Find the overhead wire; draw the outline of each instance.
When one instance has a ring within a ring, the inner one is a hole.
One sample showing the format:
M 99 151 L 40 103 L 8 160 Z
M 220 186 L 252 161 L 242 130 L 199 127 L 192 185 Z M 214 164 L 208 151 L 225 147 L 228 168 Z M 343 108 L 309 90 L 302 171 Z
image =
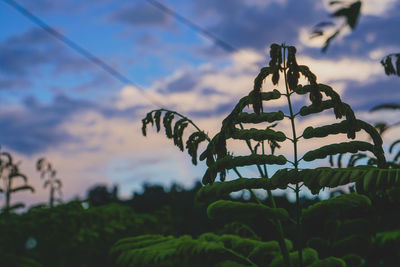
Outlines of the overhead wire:
M 86 58 L 93 63 L 101 68 L 122 83 L 128 85 L 133 85 L 135 89 L 139 92 L 153 105 L 163 108 L 163 105 L 153 98 L 149 96 L 143 88 L 124 75 L 101 59 L 66 36 L 53 28 L 20 4 L 13 0 L 1 0 L 5 3 L 12 7 L 24 16 L 48 33 L 72 49 Z M 214 41 L 216 45 L 228 52 L 234 52 L 238 50 L 235 47 L 219 38 L 207 30 L 203 28 L 156 0 L 148 0 L 146 1 L 161 11 L 173 17 L 177 20 L 204 36 Z
M 147 0 L 148 4 L 149 3 L 163 12 L 173 17 L 177 20 L 189 27 L 197 32 L 198 32 L 209 39 L 212 39 L 215 43 L 215 44 L 223 49 L 228 52 L 234 52 L 238 50 L 232 45 L 224 41 L 213 34 L 209 31 L 196 24 L 165 5 L 156 0 Z
M 163 105 L 153 98 L 148 95 L 141 86 L 135 83 L 130 79 L 108 64 L 101 59 L 90 52 L 63 34 L 59 32 L 39 18 L 26 8 L 20 4 L 12 0 L 1 0 L 15 9 L 21 14 L 27 18 L 48 33 L 75 51 L 83 56 L 96 65 L 100 67 L 105 71 L 125 85 L 133 85 L 135 89 L 139 92 L 152 104 L 161 108 L 163 108 Z

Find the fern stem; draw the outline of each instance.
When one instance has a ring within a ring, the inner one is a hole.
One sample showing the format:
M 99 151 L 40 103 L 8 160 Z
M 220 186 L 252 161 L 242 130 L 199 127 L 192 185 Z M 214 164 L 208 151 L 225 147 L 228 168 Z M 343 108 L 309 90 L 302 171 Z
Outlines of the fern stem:
M 5 206 L 5 210 L 4 212 L 7 216 L 9 213 L 10 207 L 11 189 L 11 185 L 12 179 L 11 181 L 10 176 L 7 177 L 9 178 L 5 178 L 6 186 L 6 191 Z
M 267 167 L 265 163 L 263 166 L 264 170 L 264 174 L 267 178 L 268 176 Z M 264 141 L 262 141 L 262 153 L 264 156 L 265 152 Z
M 292 132 L 293 137 L 291 141 L 292 141 L 294 150 L 294 167 L 297 174 L 298 166 L 299 161 L 297 157 L 298 157 L 297 143 L 298 139 L 296 136 L 295 119 L 295 115 L 293 111 L 289 90 L 288 82 L 287 77 L 286 54 L 286 47 L 283 43 L 283 65 L 284 65 L 283 69 L 285 82 L 286 94 L 290 115 L 289 118 L 291 122 Z M 297 237 L 297 245 L 299 264 L 300 267 L 303 267 L 302 242 L 302 235 L 301 214 L 300 199 L 299 195 L 300 189 L 298 182 L 295 189 L 296 197 L 296 207 Z
M 284 237 L 283 228 L 280 220 L 276 219 L 273 220 L 277 228 L 278 234 L 278 242 L 283 256 L 284 262 L 286 267 L 291 267 L 292 265 L 290 259 L 289 252 L 286 245 Z M 274 198 L 270 189 L 265 189 L 267 190 L 268 198 L 270 200 L 272 208 L 276 208 L 276 204 Z M 267 172 L 263 172 L 260 165 L 256 164 L 258 170 L 262 178 L 268 178 L 268 176 Z M 250 141 L 246 139 L 246 143 L 252 154 L 255 154 L 255 152 L 251 145 Z M 239 126 L 240 125 L 241 129 L 244 129 L 243 125 L 240 122 Z M 263 155 L 264 153 L 264 145 L 263 148 Z M 266 165 L 265 168 L 266 170 Z

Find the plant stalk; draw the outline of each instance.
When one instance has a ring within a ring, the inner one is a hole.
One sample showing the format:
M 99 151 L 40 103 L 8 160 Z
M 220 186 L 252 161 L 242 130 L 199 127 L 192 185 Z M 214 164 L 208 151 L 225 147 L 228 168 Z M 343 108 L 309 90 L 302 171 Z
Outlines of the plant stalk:
M 294 166 L 297 175 L 298 167 L 298 161 L 299 163 L 297 152 L 297 145 L 298 139 L 296 136 L 295 120 L 295 116 L 293 111 L 288 84 L 287 77 L 286 54 L 286 48 L 283 44 L 283 61 L 284 67 L 283 69 L 285 81 L 286 95 L 290 114 L 289 118 L 291 122 L 292 132 L 293 136 L 291 142 L 293 143 L 294 155 Z M 302 242 L 302 235 L 301 214 L 300 199 L 299 195 L 300 189 L 299 183 L 297 183 L 295 188 L 296 198 L 296 213 L 297 235 L 297 245 L 299 265 L 301 267 L 303 267 Z
M 284 263 L 286 267 L 291 267 L 292 265 L 290 259 L 289 252 L 286 245 L 284 237 L 283 228 L 280 220 L 276 219 L 273 220 L 277 228 L 278 234 L 278 241 L 283 257 Z M 271 206 L 276 209 L 276 204 L 274 198 L 270 189 L 267 189 L 268 198 L 271 202 Z M 257 167 L 260 174 L 262 178 L 268 178 L 268 176 L 266 172 L 264 173 L 260 165 L 256 164 Z M 254 149 L 253 149 L 249 140 L 246 140 L 247 145 L 253 155 L 255 153 Z M 240 124 L 241 129 L 243 129 L 244 128 L 242 124 Z M 263 154 L 265 153 L 264 149 L 264 145 L 263 148 Z M 266 167 L 264 164 L 264 168 L 266 171 Z

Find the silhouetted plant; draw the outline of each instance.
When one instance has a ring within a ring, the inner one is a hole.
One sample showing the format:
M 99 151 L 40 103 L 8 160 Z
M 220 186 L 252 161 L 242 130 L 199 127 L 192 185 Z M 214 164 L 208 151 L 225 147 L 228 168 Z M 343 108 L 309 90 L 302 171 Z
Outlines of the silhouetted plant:
M 5 205 L 2 210 L 3 213 L 6 214 L 16 209 L 25 207 L 25 205 L 21 202 L 11 205 L 11 197 L 13 193 L 20 191 L 29 190 L 34 193 L 34 188 L 28 185 L 26 176 L 20 172 L 19 167 L 20 162 L 14 163 L 13 159 L 10 153 L 6 152 L 0 152 L 0 177 L 3 181 L 3 186 L 0 190 L 0 192 L 5 194 Z M 14 186 L 13 182 L 20 179 L 24 180 L 24 184 L 16 187 Z
M 62 202 L 62 194 L 61 190 L 62 184 L 61 180 L 58 178 L 56 178 L 57 171 L 54 169 L 53 165 L 44 158 L 40 158 L 37 162 L 36 164 L 36 168 L 40 173 L 41 178 L 44 179 L 44 188 L 50 187 L 50 192 L 49 203 L 50 207 L 54 207 L 54 204 L 56 201 L 60 203 Z M 55 195 L 57 191 L 59 197 L 57 198 L 56 199 Z
M 175 111 L 171 111 L 166 109 L 159 109 L 150 111 L 142 121 L 142 133 L 145 137 L 147 133 L 147 125 L 150 124 L 153 126 L 155 124 L 158 133 L 161 128 L 161 116 L 164 114 L 162 121 L 165 131 L 166 137 L 173 140 L 175 145 L 182 151 L 184 151 L 183 137 L 184 131 L 189 124 L 193 126 L 197 130 L 188 137 L 186 144 L 186 148 L 188 153 L 192 158 L 192 163 L 197 166 L 197 162 L 198 154 L 197 156 L 198 147 L 200 143 L 206 141 L 210 141 L 209 136 L 203 131 L 191 120 L 185 116 Z M 172 129 L 172 123 L 176 115 L 179 119 L 175 123 L 174 127 Z
M 328 5 L 334 6 L 338 6 L 337 10 L 331 14 L 332 17 L 339 18 L 345 18 L 345 23 L 338 25 L 331 21 L 326 21 L 319 23 L 314 27 L 311 38 L 322 37 L 328 36 L 322 48 L 322 52 L 326 52 L 330 44 L 340 33 L 347 25 L 352 31 L 355 28 L 359 19 L 362 3 L 362 1 L 354 1 L 349 4 L 348 2 L 344 1 L 330 1 Z M 333 33 L 329 35 L 326 32 L 327 28 L 332 29 L 333 27 Z
M 206 185 L 198 193 L 198 199 L 221 197 L 230 193 L 246 189 L 257 199 L 257 203 L 240 203 L 235 201 L 219 200 L 208 206 L 207 212 L 210 218 L 227 218 L 232 219 L 249 218 L 271 220 L 275 226 L 278 233 L 278 242 L 282 254 L 271 260 L 272 266 L 291 265 L 301 266 L 313 264 L 340 264 L 331 266 L 343 266 L 344 262 L 340 259 L 329 257 L 319 261 L 315 250 L 309 248 L 303 249 L 304 243 L 302 239 L 303 219 L 319 216 L 325 211 L 338 212 L 368 208 L 371 204 L 368 197 L 354 193 L 329 199 L 313 205 L 302 211 L 299 194 L 301 187 L 306 186 L 315 194 L 325 187 L 332 188 L 354 182 L 361 191 L 372 190 L 376 188 L 400 184 L 400 179 L 395 179 L 400 173 L 393 169 L 385 169 L 387 165 L 382 146 L 382 139 L 374 127 L 363 121 L 357 119 L 349 105 L 341 101 L 340 97 L 329 85 L 319 84 L 316 77 L 307 66 L 297 64 L 295 55 L 297 50 L 291 46 L 271 44 L 269 66 L 262 68 L 254 83 L 254 87 L 248 96 L 242 98 L 229 115 L 223 120 L 221 130 L 211 139 L 191 121 L 181 114 L 163 109 L 149 112 L 143 122 L 143 132 L 145 136 L 147 124 L 155 124 L 159 132 L 162 112 L 165 112 L 164 121 L 167 138 L 174 138 L 174 144 L 183 150 L 183 131 L 189 123 L 197 130 L 192 136 L 201 136 L 200 141 L 208 141 L 207 147 L 199 158 L 206 161 L 208 168 L 201 181 Z M 301 161 L 310 162 L 336 154 L 353 153 L 368 151 L 378 167 L 370 166 L 343 168 L 331 168 L 301 169 L 299 165 Z M 348 139 L 355 139 L 357 131 L 365 130 L 374 142 L 354 141 L 330 144 L 307 152 L 300 158 L 298 152 L 298 144 L 301 139 L 316 139 L 339 134 L 346 134 Z M 314 128 L 308 126 L 300 136 L 296 131 L 296 121 L 299 116 L 304 117 L 322 112 L 332 108 L 337 119 L 345 118 L 340 122 Z M 291 188 L 296 194 L 296 211 L 295 222 L 291 219 L 285 209 L 277 208 L 271 191 L 278 188 L 282 189 Z M 296 252 L 291 252 L 285 241 L 281 222 L 297 225 Z M 226 149 L 228 139 L 244 140 L 252 154 L 245 156 L 235 156 Z M 283 95 L 287 99 L 288 114 L 281 111 L 264 112 L 264 103 L 280 99 Z M 268 75 L 272 76 L 272 84 L 276 86 L 283 75 L 285 91 L 274 90 L 262 92 L 262 84 Z M 302 107 L 298 112 L 294 112 L 292 102 L 293 95 L 308 95 L 312 105 Z M 293 146 L 293 160 L 288 160 L 284 155 L 275 155 L 275 149 L 288 140 Z M 256 166 L 260 176 L 256 178 L 244 178 L 238 168 Z M 267 191 L 270 206 L 264 204 L 254 196 L 253 189 L 263 189 Z M 289 119 L 291 137 L 280 131 L 272 130 L 284 119 Z M 135 253 L 126 245 L 119 249 L 120 259 L 130 261 Z M 273 176 L 268 176 L 267 165 L 285 165 L 292 164 L 292 168 L 279 169 Z M 187 148 L 192 148 L 192 162 L 197 164 L 197 142 L 192 145 L 188 137 Z M 233 170 L 240 178 L 230 181 L 225 181 L 227 170 Z M 154 248 L 150 250 L 154 257 L 162 257 L 165 247 L 160 245 L 159 250 Z M 196 251 L 207 251 L 206 247 L 201 248 L 196 245 L 188 255 L 196 256 Z M 171 125 L 174 113 L 182 119 L 177 121 L 173 131 Z M 356 237 L 340 241 L 341 246 L 354 242 Z M 265 148 L 266 141 L 270 146 L 272 154 L 267 154 Z M 307 85 L 298 84 L 301 76 L 307 81 Z M 243 111 L 248 106 L 252 106 L 253 113 Z M 247 124 L 256 124 L 258 128 L 248 128 Z M 248 259 L 251 266 L 256 264 L 244 255 L 240 255 Z M 218 173 L 221 182 L 215 182 Z M 135 259 L 140 262 L 141 257 Z
M 345 21 L 342 25 L 338 25 L 331 21 L 324 21 L 317 24 L 312 31 L 311 38 L 316 38 L 327 37 L 324 44 L 322 48 L 322 52 L 326 52 L 330 44 L 340 33 L 347 25 L 351 30 L 354 30 L 358 22 L 361 13 L 362 1 L 357 0 L 349 3 L 345 1 L 330 1 L 328 5 L 335 6 L 340 6 L 335 12 L 331 14 L 332 17 L 339 18 L 341 17 L 345 19 Z M 386 75 L 395 75 L 400 76 L 400 53 L 394 53 L 386 55 L 382 58 L 380 62 L 384 69 Z M 333 29 L 333 33 L 328 35 L 327 31 L 328 29 L 331 30 Z M 392 60 L 396 60 L 395 65 L 393 64 Z
M 390 54 L 384 57 L 381 61 L 382 66 L 384 67 L 385 73 L 387 75 L 395 75 L 400 76 L 400 53 L 393 53 L 395 54 Z M 396 60 L 395 65 L 393 64 L 392 59 L 394 59 Z

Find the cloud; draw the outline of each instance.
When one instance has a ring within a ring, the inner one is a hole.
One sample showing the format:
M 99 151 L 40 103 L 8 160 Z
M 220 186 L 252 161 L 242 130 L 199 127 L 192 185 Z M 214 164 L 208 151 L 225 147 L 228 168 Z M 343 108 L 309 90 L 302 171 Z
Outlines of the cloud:
M 220 1 L 196 1 L 194 8 L 197 17 L 207 24 L 207 29 L 225 41 L 238 48 L 250 48 L 262 51 L 273 42 L 293 44 L 297 44 L 297 32 L 300 26 L 311 26 L 324 16 L 317 8 L 315 1 L 266 1 L 266 5 L 256 5 L 252 4 L 243 1 L 230 1 L 228 5 Z
M 310 68 L 317 76 L 319 81 L 330 82 L 340 80 L 349 80 L 359 82 L 363 82 L 364 84 L 377 79 L 378 77 L 382 78 L 384 75 L 382 72 L 382 68 L 377 62 L 373 60 L 363 59 L 356 57 L 353 58 L 343 57 L 340 59 L 331 60 L 325 59 L 321 59 L 321 60 L 306 56 L 298 56 L 298 62 L 305 65 L 309 66 Z
M 23 80 L 9 79 L 0 76 L 0 90 L 5 89 L 9 90 L 10 89 L 17 89 L 28 88 L 32 85 L 29 81 Z
M 12 36 L 0 43 L 0 55 L 1 89 L 15 89 L 22 88 L 26 89 L 27 85 L 34 85 L 39 81 L 38 77 L 44 78 L 58 76 L 66 74 L 76 74 L 80 71 L 84 70 L 90 73 L 95 69 L 93 64 L 88 60 L 80 56 L 71 54 L 67 47 L 46 32 L 41 29 L 32 28 L 19 35 Z
M 137 4 L 130 4 L 132 5 L 122 7 L 114 12 L 110 17 L 110 21 L 117 22 L 134 26 L 151 26 L 164 27 L 169 24 L 171 18 L 166 13 L 162 12 L 155 7 L 147 3 L 139 3 Z
M 149 97 L 169 108 L 177 110 L 183 113 L 198 117 L 227 114 L 234 106 L 240 98 L 247 94 L 252 89 L 254 77 L 258 74 L 261 65 L 265 64 L 264 55 L 253 50 L 242 50 L 232 55 L 222 69 L 218 64 L 213 65 L 208 63 L 195 68 L 180 70 L 155 82 L 145 92 Z M 347 89 L 354 90 L 353 87 L 360 88 L 358 92 L 369 86 L 369 84 L 378 83 L 386 78 L 382 71 L 381 66 L 374 61 L 369 59 L 352 58 L 328 59 L 318 59 L 308 56 L 298 56 L 298 63 L 309 66 L 311 70 L 318 78 L 318 82 L 330 85 L 344 97 L 344 102 L 352 101 L 352 92 L 347 93 Z M 116 104 L 121 109 L 139 105 L 148 106 L 148 102 L 143 101 L 143 96 L 138 89 L 132 86 L 125 86 L 119 93 Z M 376 100 L 363 97 L 362 101 L 371 104 Z M 273 103 L 274 107 L 283 105 L 284 101 L 280 100 Z M 282 82 L 277 89 L 284 90 Z M 295 105 L 304 104 L 296 101 Z
M 397 3 L 396 2 L 398 1 L 394 0 L 365 0 L 362 3 L 361 15 L 381 16 L 386 17 L 386 15 L 392 11 L 395 7 Z
M 257 64 L 264 58 L 251 50 L 239 52 L 233 55 L 231 63 L 222 69 L 216 66 L 212 66 L 207 64 L 201 66 L 196 69 L 189 69 L 178 71 L 170 76 L 159 80 L 152 85 L 145 93 L 150 97 L 170 108 L 175 109 L 187 114 L 189 113 L 198 115 L 202 114 L 205 116 L 208 114 L 218 115 L 227 113 L 232 107 L 244 94 L 248 94 L 254 75 L 258 70 Z M 143 105 L 143 94 L 136 88 L 132 86 L 125 86 L 120 92 L 116 103 L 119 108 L 133 107 L 137 105 Z
M 33 30 L 28 31 L 21 35 L 14 36 L 0 43 L 0 70 L 7 75 L 25 75 L 30 71 L 34 70 L 36 69 L 31 67 L 38 67 L 50 61 L 52 57 L 51 54 L 46 51 L 46 47 L 41 48 L 42 45 L 46 46 L 50 40 L 50 36 L 42 30 L 31 29 Z
M 32 97 L 26 98 L 22 107 L 4 107 L 0 116 L 0 126 L 3 130 L 0 133 L 0 143 L 17 152 L 28 155 L 32 155 L 36 153 L 42 153 L 46 151 L 50 148 L 58 147 L 63 144 L 70 143 L 75 143 L 80 144 L 83 142 L 81 136 L 69 134 L 65 129 L 64 126 L 73 116 L 90 111 L 94 111 L 98 112 L 107 118 L 124 117 L 130 120 L 137 119 L 136 107 L 121 110 L 109 106 L 97 104 L 90 101 L 72 99 L 64 95 L 57 95 L 52 103 L 46 104 L 40 103 L 36 98 Z
M 370 110 L 371 108 L 380 104 L 389 103 L 398 103 L 400 98 L 400 94 L 397 77 L 385 77 L 385 78 L 373 81 L 371 81 L 367 84 L 349 83 L 348 88 L 342 98 L 347 99 L 350 104 L 357 110 Z

